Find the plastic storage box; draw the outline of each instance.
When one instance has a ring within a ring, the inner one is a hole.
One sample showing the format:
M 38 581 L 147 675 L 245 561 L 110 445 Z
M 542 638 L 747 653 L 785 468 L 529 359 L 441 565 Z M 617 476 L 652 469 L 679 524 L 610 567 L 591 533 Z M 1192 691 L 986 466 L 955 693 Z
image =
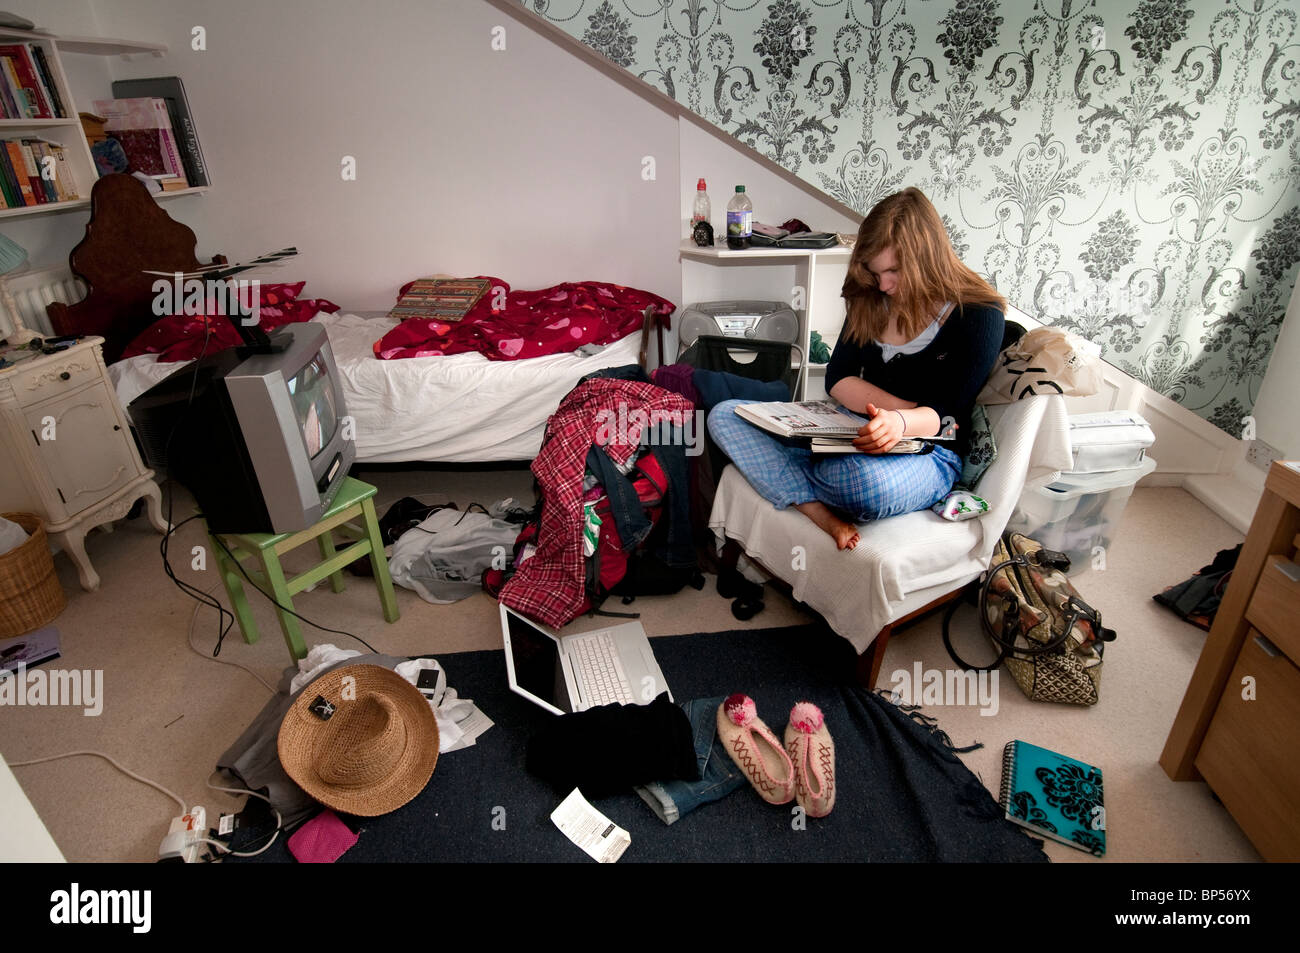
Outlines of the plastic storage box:
M 1104 412 L 1070 415 L 1069 422 L 1073 459 L 1072 474 L 1086 474 L 1134 468 L 1141 466 L 1146 451 L 1154 442 L 1155 436 L 1147 422 L 1138 414 L 1128 411 L 1109 411 Z
M 1058 481 L 1048 486 L 1028 489 L 1024 491 L 1007 529 L 1032 537 L 1047 548 L 1064 552 L 1071 560 L 1070 575 L 1095 566 L 1101 568 L 1125 507 L 1136 483 L 1156 469 L 1156 459 L 1146 456 L 1139 467 L 1102 473 L 1063 473 Z

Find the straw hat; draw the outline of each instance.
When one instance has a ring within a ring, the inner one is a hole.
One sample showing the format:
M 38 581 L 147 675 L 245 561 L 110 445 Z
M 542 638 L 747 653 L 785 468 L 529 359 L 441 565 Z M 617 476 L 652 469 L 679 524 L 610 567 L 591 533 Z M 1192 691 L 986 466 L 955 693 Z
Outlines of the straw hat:
M 340 667 L 318 678 L 303 689 L 283 719 L 278 737 L 278 754 L 286 773 L 313 798 L 333 809 L 353 815 L 376 816 L 390 812 L 409 802 L 428 784 L 439 753 L 439 735 L 433 711 L 419 690 L 391 669 L 365 664 Z

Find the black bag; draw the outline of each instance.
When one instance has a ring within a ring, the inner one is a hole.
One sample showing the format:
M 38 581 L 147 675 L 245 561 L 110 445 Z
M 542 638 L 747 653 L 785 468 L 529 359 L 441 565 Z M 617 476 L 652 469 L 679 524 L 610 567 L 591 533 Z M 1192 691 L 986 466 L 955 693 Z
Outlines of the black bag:
M 445 508 L 458 509 L 456 503 L 426 504 L 413 497 L 404 497 L 390 506 L 379 520 L 380 535 L 385 545 L 392 545 L 407 531 L 422 522 L 435 512 Z

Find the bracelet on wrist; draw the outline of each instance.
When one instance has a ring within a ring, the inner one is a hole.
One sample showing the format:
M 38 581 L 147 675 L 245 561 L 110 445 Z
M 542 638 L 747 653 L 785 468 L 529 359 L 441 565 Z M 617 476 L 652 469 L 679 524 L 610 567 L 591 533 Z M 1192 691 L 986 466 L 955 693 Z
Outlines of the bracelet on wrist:
M 903 427 L 902 432 L 900 436 L 906 436 L 907 420 L 900 410 L 895 410 L 899 417 L 902 422 Z

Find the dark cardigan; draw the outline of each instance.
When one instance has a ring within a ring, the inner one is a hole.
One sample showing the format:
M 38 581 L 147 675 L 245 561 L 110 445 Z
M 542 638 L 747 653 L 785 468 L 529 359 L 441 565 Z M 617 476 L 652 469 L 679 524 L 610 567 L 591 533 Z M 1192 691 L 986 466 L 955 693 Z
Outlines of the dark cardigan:
M 958 426 L 956 443 L 945 444 L 964 457 L 967 451 L 971 412 L 977 396 L 992 370 L 1002 343 L 1005 319 L 1001 310 L 989 305 L 960 305 L 955 308 L 930 344 L 915 354 L 898 354 L 891 361 L 884 362 L 881 347 L 873 341 L 861 346 L 848 340 L 846 323 L 827 367 L 826 388 L 828 393 L 843 378 L 857 376 L 896 397 L 934 409 L 942 421 L 950 416 Z

